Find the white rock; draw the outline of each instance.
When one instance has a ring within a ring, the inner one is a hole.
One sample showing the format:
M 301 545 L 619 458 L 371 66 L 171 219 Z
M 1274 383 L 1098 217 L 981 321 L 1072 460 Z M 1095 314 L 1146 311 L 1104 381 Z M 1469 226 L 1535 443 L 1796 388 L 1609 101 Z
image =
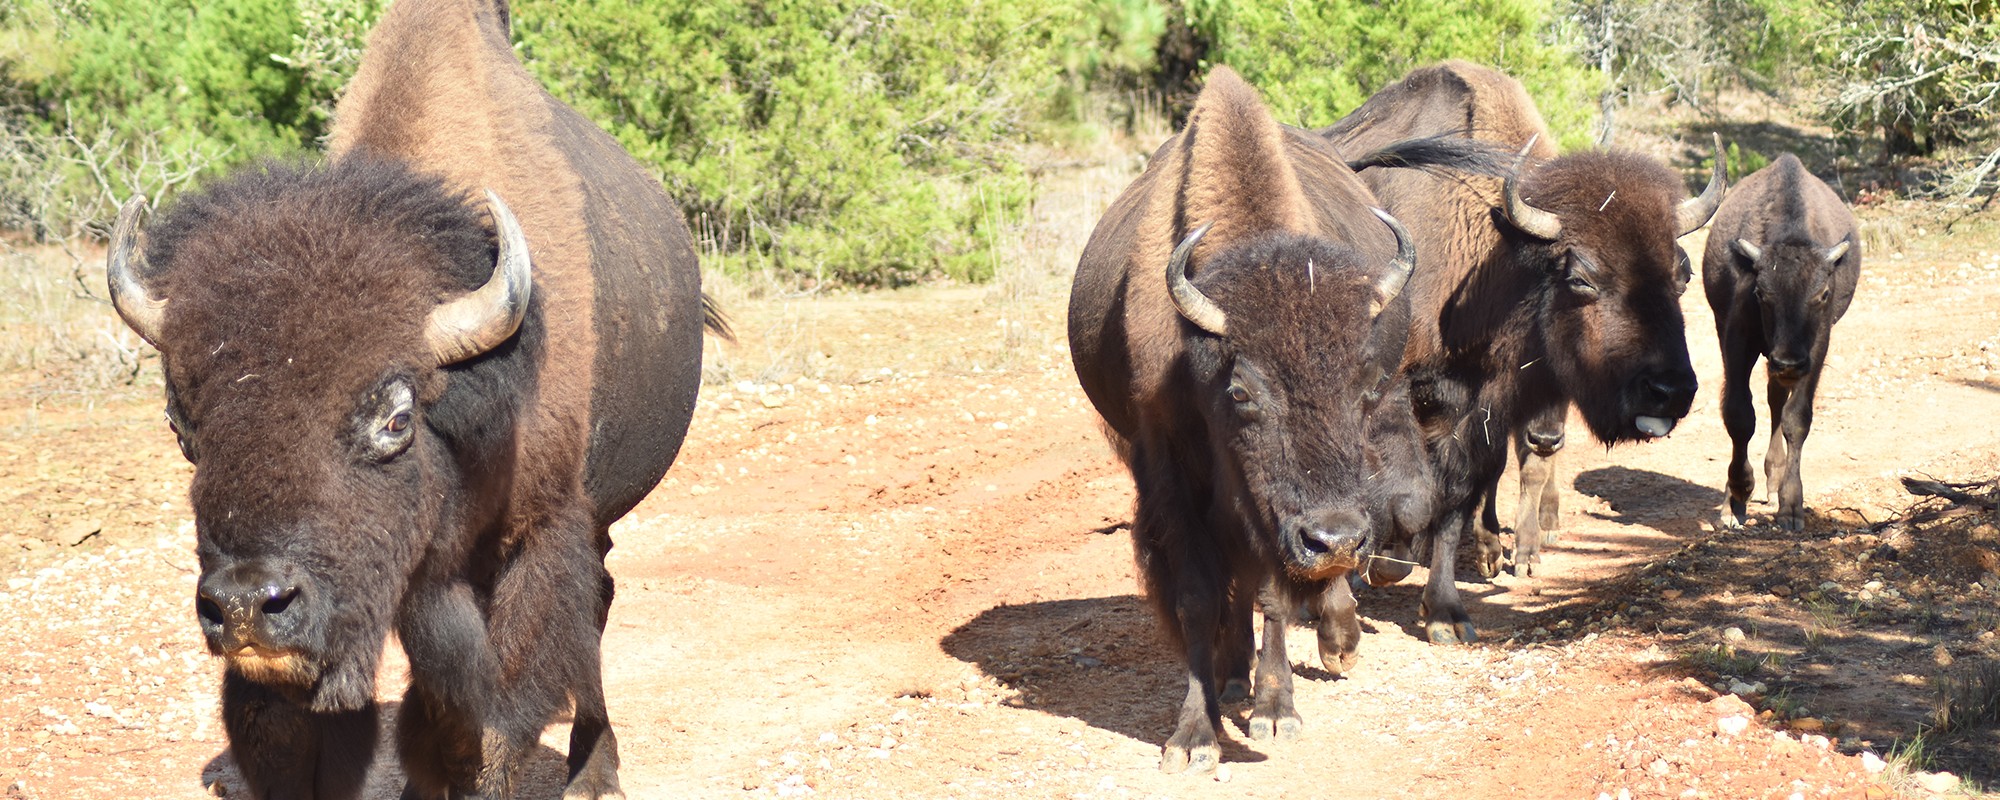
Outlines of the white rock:
M 1724 630 L 1723 635 L 1723 640 L 1731 642 L 1740 642 L 1746 640 L 1747 636 L 1741 628 L 1732 626 Z
M 1958 777 L 1949 772 L 1918 772 L 1913 776 L 1916 783 L 1928 791 L 1941 794 L 1955 789 L 1958 785 L 1959 781 Z
M 1719 731 L 1725 735 L 1734 736 L 1742 733 L 1750 725 L 1750 720 L 1746 716 L 1733 714 L 1716 719 L 1716 724 Z
M 1872 775 L 1881 773 L 1887 767 L 1886 762 L 1873 752 L 1864 751 L 1859 755 L 1865 772 Z

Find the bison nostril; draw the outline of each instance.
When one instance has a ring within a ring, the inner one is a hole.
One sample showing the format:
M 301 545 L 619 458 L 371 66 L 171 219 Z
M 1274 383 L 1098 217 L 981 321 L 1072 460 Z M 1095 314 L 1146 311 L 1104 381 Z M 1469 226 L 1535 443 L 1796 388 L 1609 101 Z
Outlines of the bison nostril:
M 197 610 L 198 614 L 204 622 L 214 625 L 222 625 L 225 621 L 223 609 L 217 602 L 206 595 L 197 597 Z
M 270 590 L 270 596 L 262 605 L 261 609 L 264 615 L 271 616 L 282 614 L 297 597 L 299 593 L 298 587 L 289 587 L 281 590 L 274 588 Z
M 1329 536 L 1323 531 L 1309 531 L 1300 536 L 1301 543 L 1307 554 L 1315 556 L 1329 552 L 1331 548 L 1325 540 Z

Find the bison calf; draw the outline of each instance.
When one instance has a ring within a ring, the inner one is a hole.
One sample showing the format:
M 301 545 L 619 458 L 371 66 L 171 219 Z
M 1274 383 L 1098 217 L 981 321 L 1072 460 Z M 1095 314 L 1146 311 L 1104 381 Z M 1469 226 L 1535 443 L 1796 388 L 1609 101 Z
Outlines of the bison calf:
M 1757 423 L 1749 387 L 1750 371 L 1759 357 L 1766 359 L 1768 399 L 1773 428 L 1765 461 L 1766 484 L 1778 497 L 1777 523 L 1786 530 L 1801 530 L 1804 519 L 1800 453 L 1811 426 L 1814 397 L 1830 342 L 1831 329 L 1849 307 L 1856 288 L 1861 258 L 1855 217 L 1829 186 L 1805 170 L 1795 155 L 1787 154 L 1743 180 L 1719 208 L 1703 257 L 1704 289 L 1715 318 L 1724 364 L 1722 415 L 1733 445 L 1728 477 L 1728 510 L 1723 521 L 1732 527 L 1745 524 L 1747 499 L 1756 484 L 1746 454 Z

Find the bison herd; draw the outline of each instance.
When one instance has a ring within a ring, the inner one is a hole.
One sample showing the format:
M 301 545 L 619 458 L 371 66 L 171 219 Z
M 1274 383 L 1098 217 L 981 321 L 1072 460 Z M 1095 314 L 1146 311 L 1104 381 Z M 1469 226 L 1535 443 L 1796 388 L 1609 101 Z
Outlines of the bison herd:
M 599 645 L 614 587 L 604 564 L 610 526 L 658 483 L 680 448 L 698 391 L 702 332 L 729 333 L 702 289 L 683 216 L 647 169 L 528 76 L 509 44 L 509 11 L 501 0 L 406 0 L 386 11 L 339 106 L 326 164 L 266 162 L 182 198 L 142 229 L 143 201 L 122 210 L 107 259 L 111 297 L 124 322 L 163 354 L 167 417 L 190 463 L 200 570 L 195 610 L 209 649 L 227 662 L 221 706 L 234 757 L 253 797 L 356 797 L 375 758 L 377 655 L 394 631 L 412 664 L 395 740 L 409 798 L 510 797 L 525 754 L 552 720 L 573 708 L 567 798 L 619 797 L 618 755 L 601 683 Z M 1711 224 L 1702 277 L 1725 353 L 1723 412 L 1733 443 L 1725 521 L 1741 525 L 1754 479 L 1745 457 L 1755 420 L 1747 383 L 1754 361 L 1766 358 L 1774 433 L 1764 467 L 1784 528 L 1802 524 L 1800 456 L 1831 328 L 1851 302 L 1861 257 L 1853 215 L 1790 155 L 1725 191 L 1720 142 L 1708 188 L 1689 199 L 1679 176 L 1646 156 L 1610 150 L 1560 154 L 1520 84 L 1486 67 L 1453 61 L 1415 71 L 1324 130 L 1277 123 L 1252 87 L 1224 66 L 1211 71 L 1187 121 L 1103 216 L 1079 259 L 1068 326 L 1078 379 L 1137 487 L 1132 540 L 1147 594 L 1186 660 L 1186 695 L 1161 760 L 1166 771 L 1215 769 L 1222 702 L 1249 697 L 1252 738 L 1298 735 L 1285 637 L 1303 607 L 1317 613 L 1321 661 L 1335 675 L 1353 668 L 1358 637 L 1355 585 L 1395 583 L 1426 562 L 1420 614 L 1431 642 L 1472 642 L 1477 635 L 1453 579 L 1462 543 L 1488 576 L 1506 564 L 1492 502 L 1511 448 L 1523 474 L 1512 566 L 1527 576 L 1556 532 L 1554 456 L 1571 409 L 1606 444 L 1667 436 L 1697 391 L 1679 301 L 1695 273 L 1677 238 Z

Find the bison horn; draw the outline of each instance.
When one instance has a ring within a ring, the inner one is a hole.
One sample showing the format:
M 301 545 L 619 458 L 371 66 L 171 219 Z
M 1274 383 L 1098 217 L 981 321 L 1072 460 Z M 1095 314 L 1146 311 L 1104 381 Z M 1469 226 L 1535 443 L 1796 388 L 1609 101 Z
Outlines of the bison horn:
M 1190 233 L 1172 252 L 1167 270 L 1167 284 L 1172 301 L 1180 314 L 1196 326 L 1216 336 L 1225 336 L 1227 329 L 1226 315 L 1215 303 L 1192 284 L 1187 274 L 1187 268 L 1193 249 L 1200 240 L 1215 224 L 1211 221 L 1200 226 Z
M 515 333 L 525 315 L 532 287 L 531 264 L 526 240 L 515 217 L 498 195 L 489 190 L 486 194 L 499 245 L 494 272 L 485 285 L 466 295 L 436 308 L 430 315 L 425 336 L 438 364 L 442 366 L 464 361 L 493 349 Z
M 1562 224 L 1556 214 L 1530 205 L 1520 197 L 1518 183 L 1529 154 L 1539 136 L 1535 134 L 1521 150 L 1513 169 L 1503 183 L 1504 213 L 1509 223 L 1521 232 L 1546 241 L 1553 241 L 1561 236 Z
M 1823 253 L 1823 259 L 1830 264 L 1839 261 L 1848 251 L 1851 245 L 1851 241 L 1847 239 L 1843 239 Z
M 143 339 L 156 348 L 160 347 L 167 304 L 166 300 L 152 298 L 139 278 L 139 274 L 148 270 L 145 255 L 138 241 L 138 222 L 147 207 L 143 196 L 135 196 L 122 206 L 114 228 L 107 259 L 107 282 L 112 303 L 123 320 Z
M 1762 260 L 1762 249 L 1746 239 L 1739 238 L 1732 242 L 1733 248 L 1747 260 L 1754 263 Z
M 1714 163 L 1711 179 L 1701 196 L 1681 202 L 1677 209 L 1678 235 L 1686 235 L 1706 225 L 1718 209 L 1726 190 L 1726 156 L 1718 134 L 1712 134 L 1714 145 Z
M 1389 227 L 1397 242 L 1397 254 L 1386 272 L 1376 282 L 1377 299 L 1371 304 L 1370 319 L 1374 318 L 1399 295 L 1413 272 L 1416 261 L 1415 245 L 1406 228 L 1393 216 L 1381 208 L 1371 208 L 1372 212 Z

